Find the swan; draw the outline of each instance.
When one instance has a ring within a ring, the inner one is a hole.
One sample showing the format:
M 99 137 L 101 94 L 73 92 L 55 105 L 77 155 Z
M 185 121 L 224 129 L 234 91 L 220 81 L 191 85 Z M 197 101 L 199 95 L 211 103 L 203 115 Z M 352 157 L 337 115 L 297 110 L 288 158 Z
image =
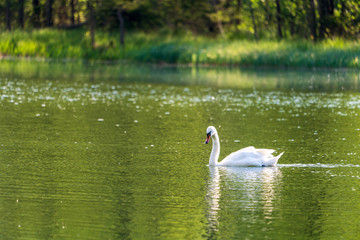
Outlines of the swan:
M 278 159 L 282 156 L 283 152 L 276 156 L 271 155 L 276 151 L 272 149 L 257 149 L 252 146 L 244 148 L 232 153 L 226 157 L 220 162 L 218 162 L 220 151 L 220 146 L 219 137 L 216 128 L 213 126 L 209 126 L 206 131 L 207 135 L 206 139 L 205 144 L 207 144 L 211 138 L 213 143 L 212 150 L 210 155 L 209 164 L 211 166 L 219 166 L 242 167 L 272 167 L 276 166 Z

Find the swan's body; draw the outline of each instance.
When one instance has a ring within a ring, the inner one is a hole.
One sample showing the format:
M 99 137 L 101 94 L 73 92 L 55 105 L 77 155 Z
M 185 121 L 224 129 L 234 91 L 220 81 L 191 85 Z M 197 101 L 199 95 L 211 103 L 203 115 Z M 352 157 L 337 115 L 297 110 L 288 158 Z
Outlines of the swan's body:
M 220 162 L 218 162 L 220 151 L 220 146 L 219 137 L 215 128 L 215 127 L 211 126 L 207 128 L 207 138 L 205 143 L 208 143 L 211 137 L 213 143 L 212 150 L 210 155 L 209 164 L 211 166 L 220 166 L 243 167 L 271 167 L 276 166 L 278 159 L 282 156 L 283 152 L 277 156 L 271 155 L 276 151 L 271 149 L 255 149 L 253 146 L 244 148 L 232 153 L 226 157 Z

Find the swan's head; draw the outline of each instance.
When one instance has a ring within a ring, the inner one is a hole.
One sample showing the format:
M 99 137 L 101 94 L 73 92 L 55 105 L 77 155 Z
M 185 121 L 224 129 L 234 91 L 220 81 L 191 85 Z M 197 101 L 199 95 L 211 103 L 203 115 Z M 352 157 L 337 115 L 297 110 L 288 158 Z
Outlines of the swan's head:
M 207 137 L 205 143 L 206 144 L 209 142 L 210 138 L 211 137 L 217 134 L 217 129 L 216 131 L 215 127 L 211 126 L 209 126 L 206 131 L 207 135 Z

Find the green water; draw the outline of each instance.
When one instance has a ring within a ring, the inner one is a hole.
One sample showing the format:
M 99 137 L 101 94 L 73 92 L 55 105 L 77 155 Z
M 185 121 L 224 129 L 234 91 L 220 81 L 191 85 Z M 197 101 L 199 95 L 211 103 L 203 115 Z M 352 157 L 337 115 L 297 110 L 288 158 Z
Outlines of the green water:
M 228 69 L 120 65 L 122 64 L 95 64 L 19 62 L 1 61 L 0 69 L 0 239 L 357 239 L 360 235 L 360 164 L 358 155 L 360 144 L 360 73 L 355 71 L 311 70 Z M 216 125 L 221 141 L 221 158 L 242 147 L 272 148 L 279 152 L 285 151 L 276 168 L 239 168 L 207 167 L 211 145 L 204 145 L 208 125 Z

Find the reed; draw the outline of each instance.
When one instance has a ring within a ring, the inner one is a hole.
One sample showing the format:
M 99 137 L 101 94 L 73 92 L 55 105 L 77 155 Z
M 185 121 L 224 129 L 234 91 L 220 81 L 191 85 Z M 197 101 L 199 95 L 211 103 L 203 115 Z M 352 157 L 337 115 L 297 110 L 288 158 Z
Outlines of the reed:
M 109 32 L 97 31 L 95 37 L 96 45 L 93 49 L 90 44 L 90 33 L 85 30 L 63 30 L 45 29 L 43 30 L 0 32 L 0 55 L 5 56 L 28 57 L 36 57 L 53 59 L 104 60 L 125 60 L 141 62 L 180 64 L 252 66 L 287 67 L 301 67 L 360 68 L 360 45 L 359 41 L 339 39 L 327 40 L 315 44 L 311 41 L 299 40 L 261 40 L 257 42 L 252 40 L 230 40 L 200 36 L 187 35 L 177 36 L 138 32 L 126 34 L 126 44 L 124 48 L 120 47 L 118 42 L 119 36 L 117 32 Z

